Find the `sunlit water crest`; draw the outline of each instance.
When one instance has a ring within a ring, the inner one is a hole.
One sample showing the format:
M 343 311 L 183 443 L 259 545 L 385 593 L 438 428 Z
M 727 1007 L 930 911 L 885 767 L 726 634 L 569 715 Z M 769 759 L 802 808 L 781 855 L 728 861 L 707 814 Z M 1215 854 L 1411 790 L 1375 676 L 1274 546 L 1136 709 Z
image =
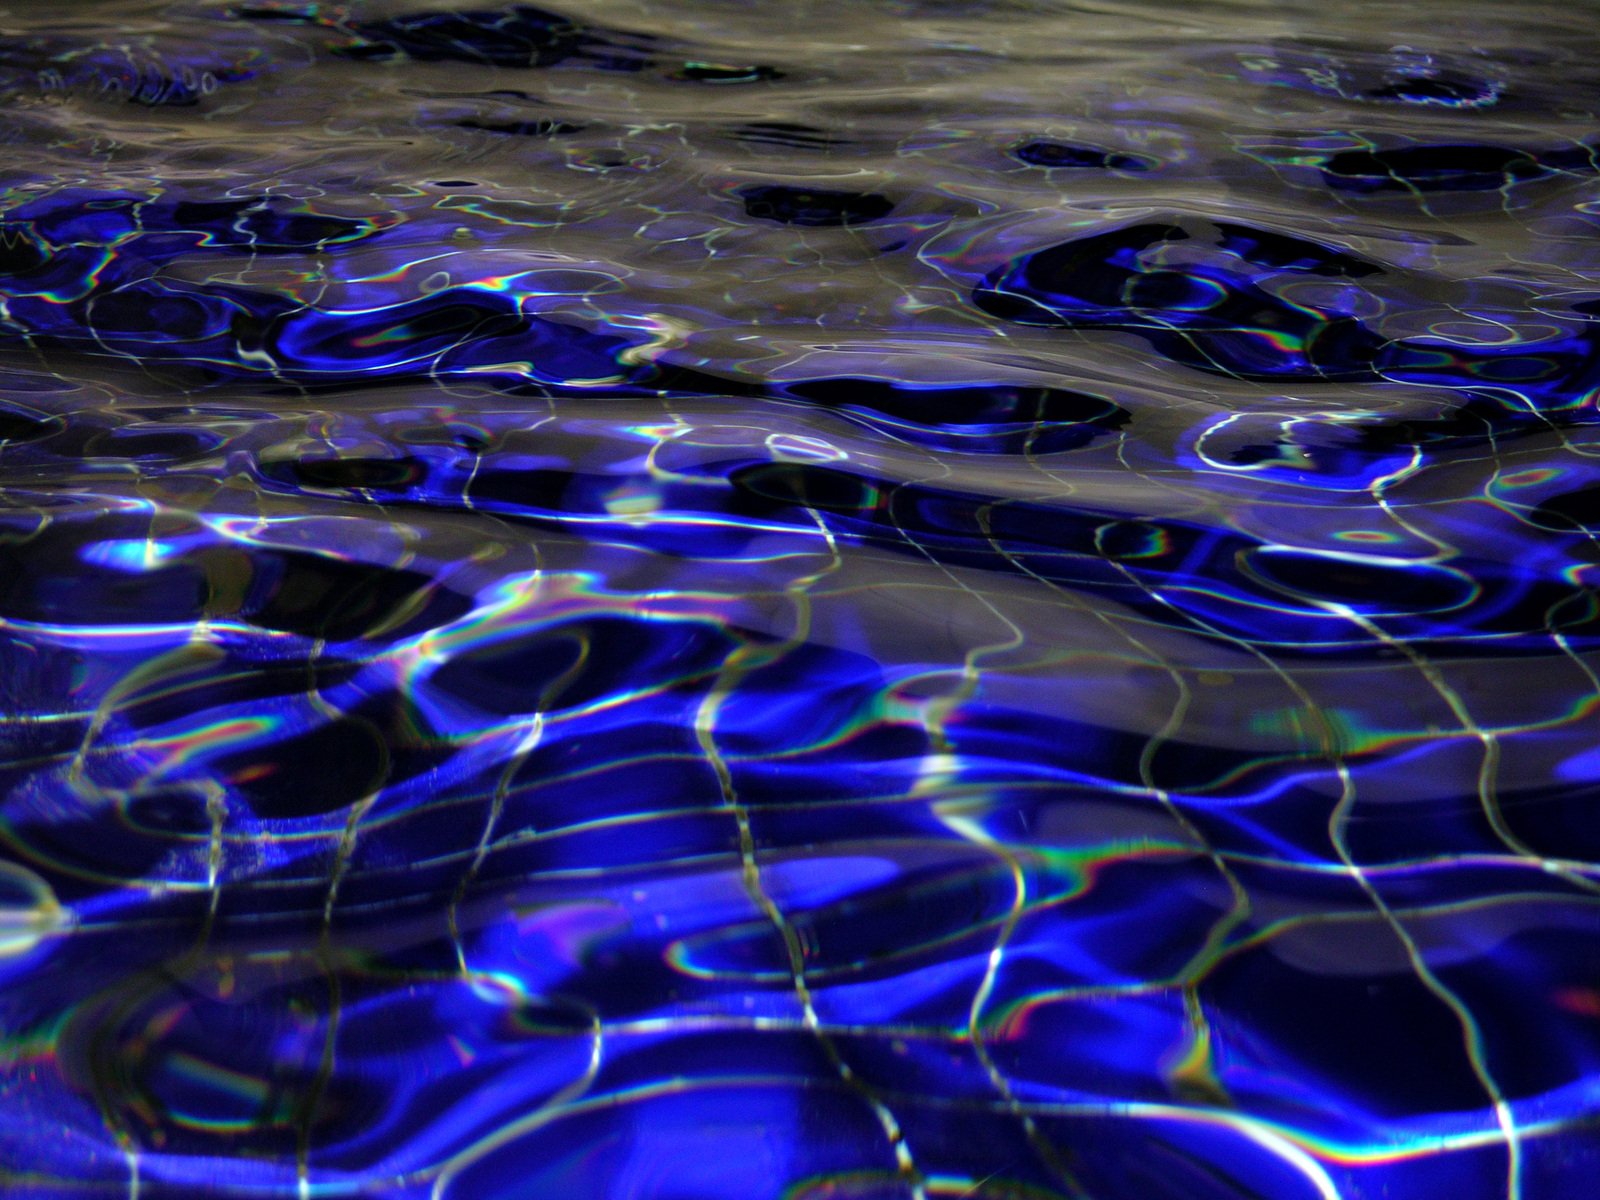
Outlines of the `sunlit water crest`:
M 14 1 L 0 18 L 0 691 L 0 1193 L 12 1198 L 395 1197 L 407 1200 L 1583 1200 L 1600 1174 L 1600 11 L 1590 4 L 608 0 L 575 8 Z

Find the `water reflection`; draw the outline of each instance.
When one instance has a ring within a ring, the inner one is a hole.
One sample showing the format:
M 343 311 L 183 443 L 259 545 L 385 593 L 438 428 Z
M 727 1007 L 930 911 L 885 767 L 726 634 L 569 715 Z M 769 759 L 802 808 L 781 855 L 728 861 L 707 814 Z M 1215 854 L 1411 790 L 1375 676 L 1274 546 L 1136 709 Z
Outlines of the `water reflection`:
M 1600 305 L 1593 30 L 1559 7 L 1460 7 L 1437 23 L 1401 7 L 875 3 L 852 7 L 628 0 L 567 12 L 371 3 L 105 6 L 12 13 L 0 36 L 11 162 L 0 212 L 0 1074 L 0 1190 L 20 1196 L 786 1197 L 1162 1200 L 1558 1200 L 1584 1194 L 1600 1055 L 1596 961 L 1600 470 L 1594 460 Z

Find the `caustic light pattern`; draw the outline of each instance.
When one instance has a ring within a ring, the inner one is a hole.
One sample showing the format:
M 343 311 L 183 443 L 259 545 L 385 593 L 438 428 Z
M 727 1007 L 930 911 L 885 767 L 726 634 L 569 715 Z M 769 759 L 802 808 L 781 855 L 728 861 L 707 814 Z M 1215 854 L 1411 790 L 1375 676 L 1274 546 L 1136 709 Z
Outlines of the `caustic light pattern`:
M 0 914 L 0 1193 L 20 1200 L 395 1197 L 404 1200 L 1583 1200 L 1600 1171 L 1600 39 L 1582 6 L 1460 5 L 1438 22 L 1377 5 L 878 0 L 851 6 L 614 0 L 567 12 L 371 3 L 12 5 L 0 25 Z

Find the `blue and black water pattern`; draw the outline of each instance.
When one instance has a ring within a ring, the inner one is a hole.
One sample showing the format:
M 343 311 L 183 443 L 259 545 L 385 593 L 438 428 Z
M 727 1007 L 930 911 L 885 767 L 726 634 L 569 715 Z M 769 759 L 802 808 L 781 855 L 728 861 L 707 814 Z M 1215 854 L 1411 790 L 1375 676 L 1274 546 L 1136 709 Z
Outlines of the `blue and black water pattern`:
M 1600 13 L 1580 3 L 1071 0 L 605 0 L 557 9 L 481 0 L 15 2 L 0 23 L 0 1196 L 25 1200 L 1586 1200 L 1600 1173 Z

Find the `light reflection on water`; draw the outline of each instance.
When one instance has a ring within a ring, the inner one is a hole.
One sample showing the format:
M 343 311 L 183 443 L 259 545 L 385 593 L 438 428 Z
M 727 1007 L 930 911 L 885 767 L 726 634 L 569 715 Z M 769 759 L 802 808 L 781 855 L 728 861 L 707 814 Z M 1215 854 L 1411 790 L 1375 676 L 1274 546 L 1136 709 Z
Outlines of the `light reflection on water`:
M 466 11 L 379 4 L 15 4 L 0 19 L 8 162 L 0 223 L 0 1189 L 6 1196 L 1223 1200 L 1566 1200 L 1600 1167 L 1600 835 L 1596 835 L 1600 328 L 1600 82 L 1588 14 L 1553 5 L 738 3 L 675 0 Z

